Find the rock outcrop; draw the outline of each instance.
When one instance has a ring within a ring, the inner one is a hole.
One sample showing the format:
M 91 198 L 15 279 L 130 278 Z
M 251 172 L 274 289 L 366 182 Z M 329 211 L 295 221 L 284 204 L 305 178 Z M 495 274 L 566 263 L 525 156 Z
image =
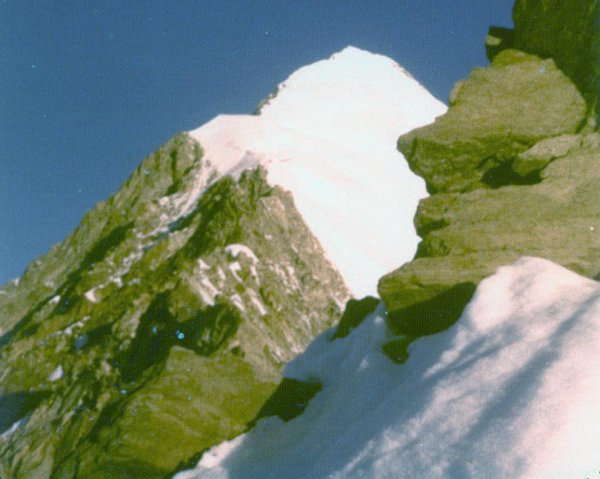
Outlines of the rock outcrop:
M 600 272 L 600 134 L 594 132 L 589 119 L 591 100 L 600 90 L 582 82 L 583 72 L 595 71 L 600 63 L 600 56 L 578 57 L 577 65 L 568 63 L 569 47 L 590 55 L 589 35 L 574 25 L 591 25 L 596 13 L 597 1 L 586 1 L 579 12 L 565 12 L 549 8 L 553 1 L 521 2 L 515 6 L 516 29 L 510 44 L 514 49 L 495 50 L 491 67 L 475 69 L 469 78 L 457 84 L 452 93 L 449 111 L 433 124 L 413 131 L 401 137 L 398 143 L 412 170 L 424 178 L 431 196 L 421 201 L 415 217 L 415 226 L 422 239 L 414 260 L 380 279 L 379 292 L 387 308 L 390 323 L 398 333 L 413 337 L 440 332 L 457 320 L 480 280 L 494 272 L 499 266 L 511 263 L 525 255 L 547 258 L 585 276 L 597 278 Z M 559 27 L 558 12 L 563 12 L 566 19 L 562 29 L 554 35 L 541 32 L 552 32 Z M 550 38 L 547 50 L 542 51 L 541 37 Z M 557 58 L 542 58 L 532 55 L 531 51 Z M 577 42 L 567 45 L 570 34 Z
M 491 28 L 486 41 L 488 56 L 491 60 L 499 51 L 508 48 L 513 48 L 545 58 L 553 58 L 559 68 L 571 78 L 589 104 L 591 116 L 597 112 L 600 78 L 600 4 L 597 0 L 576 0 L 567 2 L 560 0 L 517 0 L 513 12 L 514 30 L 495 27 Z
M 11 285 L 3 295 L 0 345 L 0 477 L 119 477 L 160 478 L 201 450 L 243 432 L 278 386 L 281 366 L 299 353 L 314 336 L 337 320 L 348 292 L 341 277 L 328 263 L 319 244 L 295 208 L 291 194 L 267 184 L 263 168 L 245 171 L 237 179 L 228 176 L 216 181 L 196 142 L 182 133 L 145 161 L 117 194 L 91 212 L 70 237 L 32 265 L 17 285 Z M 180 203 L 201 177 L 206 177 L 206 190 L 189 214 L 177 217 Z
M 507 50 L 496 56 L 491 67 L 475 69 L 469 78 L 455 86 L 450 97 L 450 110 L 433 124 L 413 131 L 399 138 L 398 147 L 407 159 L 411 169 L 425 179 L 429 193 L 450 192 L 463 192 L 479 188 L 527 181 L 528 177 L 511 176 L 511 163 L 516 156 L 544 138 L 575 133 L 585 124 L 586 104 L 572 82 L 554 64 L 553 60 L 546 60 L 514 50 Z

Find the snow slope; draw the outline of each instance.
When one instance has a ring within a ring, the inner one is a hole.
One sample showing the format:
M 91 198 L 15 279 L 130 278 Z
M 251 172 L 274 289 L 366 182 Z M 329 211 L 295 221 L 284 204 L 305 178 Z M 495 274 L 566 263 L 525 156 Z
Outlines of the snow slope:
M 418 239 L 411 222 L 419 199 L 425 196 L 424 182 L 411 172 L 396 147 L 397 138 L 402 133 L 431 122 L 446 111 L 446 106 L 437 100 L 404 70 L 389 58 L 349 47 L 329 58 L 302 68 L 279 85 L 277 95 L 261 108 L 261 115 L 221 115 L 189 134 L 201 144 L 207 160 L 222 174 L 235 174 L 260 163 L 267 168 L 269 181 L 291 191 L 296 205 L 310 228 L 320 241 L 329 259 L 341 273 L 354 296 L 375 295 L 378 278 L 413 257 Z M 377 242 L 373 245 L 373 231 L 378 231 Z
M 600 475 L 600 303 L 600 283 L 581 277 L 544 259 L 524 258 L 482 281 L 458 323 L 447 331 L 418 340 L 410 346 L 410 358 L 402 365 L 396 365 L 380 352 L 380 347 L 389 337 L 381 307 L 346 338 L 329 341 L 331 331 L 318 337 L 305 353 L 288 365 L 284 375 L 303 380 L 319 380 L 323 386 L 302 415 L 286 424 L 275 418 L 261 421 L 253 432 L 212 449 L 203 456 L 196 470 L 182 473 L 176 478 L 322 478 L 567 479 L 584 479 Z

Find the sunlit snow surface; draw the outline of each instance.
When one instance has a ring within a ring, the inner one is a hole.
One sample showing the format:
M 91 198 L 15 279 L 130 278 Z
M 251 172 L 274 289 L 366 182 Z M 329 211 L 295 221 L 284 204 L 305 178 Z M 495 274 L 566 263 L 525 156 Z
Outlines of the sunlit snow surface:
M 483 281 L 458 323 L 446 332 L 421 339 L 411 344 L 409 361 L 396 366 L 379 349 L 390 336 L 380 308 L 346 338 L 329 341 L 331 330 L 317 338 L 302 355 L 288 365 L 284 375 L 303 380 L 319 381 L 324 385 L 301 416 L 285 424 L 274 417 L 260 422 L 254 431 L 206 452 L 196 470 L 179 474 L 177 478 L 279 478 L 510 479 L 583 479 L 600 476 L 600 283 L 581 277 L 546 260 L 525 257 L 513 265 L 500 268 L 495 275 Z
M 404 70 L 389 58 L 350 47 L 330 58 L 300 69 L 279 86 L 278 95 L 263 107 L 259 116 L 241 115 L 222 115 L 189 134 L 202 145 L 206 159 L 222 174 L 237 174 L 244 169 L 259 164 L 266 166 L 269 181 L 292 191 L 295 203 L 309 227 L 320 241 L 328 257 L 342 274 L 353 295 L 375 294 L 378 277 L 412 258 L 418 241 L 412 222 L 418 201 L 425 193 L 423 181 L 411 172 L 396 146 L 398 136 L 415 128 L 431 122 L 446 111 L 446 106 L 437 100 Z M 378 232 L 374 243 L 374 231 Z

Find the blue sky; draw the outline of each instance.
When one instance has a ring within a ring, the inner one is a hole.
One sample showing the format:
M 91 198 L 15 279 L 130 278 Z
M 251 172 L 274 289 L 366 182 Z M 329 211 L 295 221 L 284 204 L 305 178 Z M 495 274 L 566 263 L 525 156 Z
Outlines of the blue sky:
M 487 64 L 483 44 L 489 24 L 510 26 L 513 0 L 445 0 L 197 0 L 118 0 L 88 1 L 0 0 L 0 284 L 22 273 L 27 263 L 74 230 L 85 212 L 114 192 L 143 158 L 177 132 L 195 128 L 220 113 L 249 113 L 280 82 L 300 66 L 325 58 L 348 45 L 387 55 L 404 66 L 437 97 L 445 101 L 453 83 L 466 76 L 473 67 Z

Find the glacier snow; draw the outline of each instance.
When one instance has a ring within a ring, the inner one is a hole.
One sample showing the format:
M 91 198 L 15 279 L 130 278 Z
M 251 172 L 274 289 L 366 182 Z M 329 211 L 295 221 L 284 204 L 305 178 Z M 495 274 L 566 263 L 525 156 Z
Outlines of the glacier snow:
M 196 469 L 178 474 L 176 479 L 350 478 L 504 479 L 508 478 L 555 479 L 596 477 L 600 472 L 600 354 L 600 284 L 543 259 L 529 257 L 499 269 L 496 274 L 482 281 L 458 323 L 445 332 L 419 339 L 410 345 L 410 358 L 402 365 L 393 364 L 381 351 L 382 344 L 393 338 L 386 324 L 382 305 L 346 338 L 330 341 L 333 329 L 319 336 L 302 355 L 288 365 L 283 375 L 305 381 L 319 381 L 323 386 L 302 415 L 286 424 L 274 417 L 260 421 L 253 431 L 205 452 Z

